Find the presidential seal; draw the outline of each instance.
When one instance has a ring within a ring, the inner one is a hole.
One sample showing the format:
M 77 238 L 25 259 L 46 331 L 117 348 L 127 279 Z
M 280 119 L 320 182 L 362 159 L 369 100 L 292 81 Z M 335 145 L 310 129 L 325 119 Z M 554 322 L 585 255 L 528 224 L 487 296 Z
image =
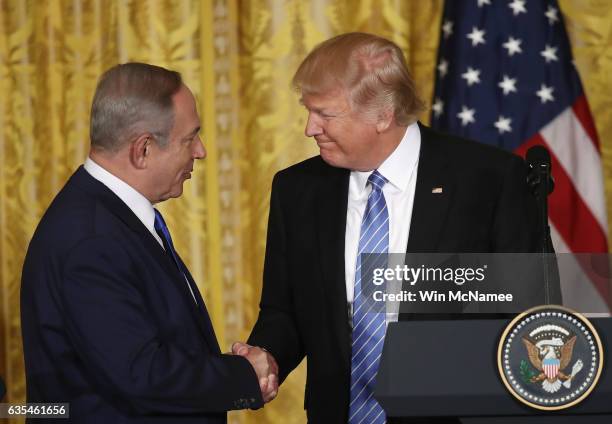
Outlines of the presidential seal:
M 585 317 L 568 309 L 557 306 L 543 306 L 528 310 L 515 318 L 506 328 L 500 340 L 498 348 L 498 367 L 502 381 L 513 396 L 526 405 L 541 410 L 558 410 L 571 407 L 585 399 L 594 388 L 601 374 L 603 363 L 603 354 L 601 341 L 595 329 Z

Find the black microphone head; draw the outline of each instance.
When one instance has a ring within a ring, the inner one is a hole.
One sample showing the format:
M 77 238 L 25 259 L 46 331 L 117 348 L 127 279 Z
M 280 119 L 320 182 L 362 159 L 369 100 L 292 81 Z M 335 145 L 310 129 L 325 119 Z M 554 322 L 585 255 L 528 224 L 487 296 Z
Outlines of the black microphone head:
M 549 152 L 543 145 L 536 145 L 527 150 L 526 157 L 526 162 L 529 168 L 527 179 L 528 184 L 536 195 L 538 190 L 545 190 L 544 197 L 553 192 L 555 184 L 551 172 L 551 161 Z
M 550 163 L 550 155 L 548 151 L 544 146 L 540 145 L 536 145 L 527 150 L 526 157 L 526 162 L 530 165 L 536 164 L 540 164 L 549 165 Z

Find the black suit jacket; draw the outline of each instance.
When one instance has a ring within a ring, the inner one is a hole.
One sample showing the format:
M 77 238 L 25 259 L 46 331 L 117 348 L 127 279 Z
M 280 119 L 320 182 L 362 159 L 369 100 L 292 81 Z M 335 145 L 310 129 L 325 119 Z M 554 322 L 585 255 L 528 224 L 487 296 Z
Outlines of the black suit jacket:
M 69 402 L 71 422 L 129 423 L 172 422 L 225 423 L 227 410 L 261 407 L 262 399 L 255 372 L 245 358 L 221 354 L 204 302 L 196 288 L 197 307 L 190 293 L 183 275 L 144 225 L 118 197 L 81 167 L 74 174 L 52 202 L 36 230 L 28 249 L 22 275 L 21 308 L 28 402 Z M 187 275 L 195 289 L 192 277 Z
M 282 381 L 306 355 L 308 359 L 305 405 L 310 423 L 346 423 L 348 418 L 351 341 L 345 282 L 344 249 L 349 177 L 349 170 L 331 167 L 318 156 L 279 172 L 273 179 L 260 313 L 249 340 L 251 344 L 263 346 L 271 352 L 278 362 Z M 407 252 L 479 253 L 484 252 L 537 252 L 539 236 L 535 201 L 528 191 L 523 160 L 516 156 L 492 147 L 438 133 L 420 125 L 422 141 L 418 166 L 417 180 Z M 431 194 L 434 187 L 443 187 L 443 194 Z

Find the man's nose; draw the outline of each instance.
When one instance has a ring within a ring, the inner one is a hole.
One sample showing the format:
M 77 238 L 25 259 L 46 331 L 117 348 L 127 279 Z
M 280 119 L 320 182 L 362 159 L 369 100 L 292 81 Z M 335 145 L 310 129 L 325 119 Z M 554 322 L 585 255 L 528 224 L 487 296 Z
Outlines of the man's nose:
M 199 135 L 196 135 L 197 139 L 195 145 L 193 153 L 193 157 L 196 159 L 203 159 L 206 157 L 207 153 L 205 148 Z
M 311 137 L 319 135 L 323 133 L 323 130 L 318 118 L 312 112 L 308 114 L 308 118 L 304 132 L 307 137 Z

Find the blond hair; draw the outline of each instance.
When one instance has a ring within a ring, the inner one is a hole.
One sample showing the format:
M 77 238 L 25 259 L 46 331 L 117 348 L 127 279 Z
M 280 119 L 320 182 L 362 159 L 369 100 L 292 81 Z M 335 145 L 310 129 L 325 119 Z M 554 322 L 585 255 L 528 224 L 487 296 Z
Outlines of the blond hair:
M 386 110 L 392 108 L 397 125 L 407 125 L 415 121 L 419 113 L 425 109 L 424 103 L 418 96 L 414 81 L 410 75 L 402 50 L 394 43 L 381 37 L 365 33 L 353 32 L 336 36 L 317 45 L 300 64 L 292 80 L 293 87 L 304 95 L 318 95 L 332 92 L 340 87 L 348 93 L 349 100 L 354 107 L 368 115 L 377 115 Z

